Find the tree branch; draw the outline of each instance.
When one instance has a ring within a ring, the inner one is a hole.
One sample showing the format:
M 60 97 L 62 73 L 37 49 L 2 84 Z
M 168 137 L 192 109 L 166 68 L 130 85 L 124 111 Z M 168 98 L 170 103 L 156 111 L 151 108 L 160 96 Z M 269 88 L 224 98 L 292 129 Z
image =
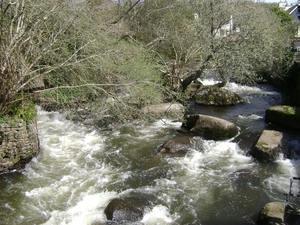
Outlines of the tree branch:
M 121 17 L 112 23 L 115 24 L 116 24 L 121 20 L 135 7 L 140 1 L 141 0 L 137 0 L 124 14 L 120 16 Z

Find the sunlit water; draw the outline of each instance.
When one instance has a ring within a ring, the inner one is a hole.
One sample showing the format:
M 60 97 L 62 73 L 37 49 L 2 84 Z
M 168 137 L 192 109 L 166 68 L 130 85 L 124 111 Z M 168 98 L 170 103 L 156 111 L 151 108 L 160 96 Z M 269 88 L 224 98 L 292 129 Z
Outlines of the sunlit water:
M 157 148 L 168 139 L 178 134 L 175 130 L 180 127 L 181 123 L 163 120 L 150 124 L 137 123 L 114 127 L 105 131 L 88 127 L 68 121 L 63 114 L 38 110 L 38 124 L 41 153 L 20 172 L 7 173 L 0 176 L 0 224 L 43 224 L 52 225 L 61 224 L 80 225 L 103 224 L 107 222 L 104 209 L 112 198 L 124 196 L 136 196 L 146 198 L 152 203 L 146 212 L 140 224 L 150 225 L 165 224 L 197 224 L 210 225 L 229 224 L 233 225 L 248 224 L 255 224 L 259 212 L 263 205 L 271 201 L 284 201 L 284 195 L 289 189 L 289 179 L 293 176 L 300 176 L 300 160 L 279 159 L 273 163 L 259 163 L 249 155 L 250 148 L 258 134 L 265 128 L 264 117 L 264 110 L 280 101 L 280 94 L 266 87 L 250 87 L 231 84 L 226 87 L 239 93 L 246 99 L 246 103 L 232 107 L 202 107 L 193 105 L 191 111 L 221 117 L 236 123 L 240 129 L 240 136 L 230 141 L 213 141 L 203 140 L 199 149 L 192 149 L 183 157 L 161 157 L 156 154 Z M 299 139 L 292 139 L 295 148 L 299 148 Z

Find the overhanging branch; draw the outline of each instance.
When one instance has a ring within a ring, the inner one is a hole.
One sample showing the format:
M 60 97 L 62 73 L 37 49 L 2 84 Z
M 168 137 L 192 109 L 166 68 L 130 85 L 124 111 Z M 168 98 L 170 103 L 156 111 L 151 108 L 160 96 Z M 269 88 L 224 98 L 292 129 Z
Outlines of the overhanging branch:
M 140 1 L 141 0 L 137 0 L 124 14 L 120 16 L 121 17 L 112 23 L 115 24 L 116 24 L 121 20 L 132 10 L 133 10 L 133 9 Z

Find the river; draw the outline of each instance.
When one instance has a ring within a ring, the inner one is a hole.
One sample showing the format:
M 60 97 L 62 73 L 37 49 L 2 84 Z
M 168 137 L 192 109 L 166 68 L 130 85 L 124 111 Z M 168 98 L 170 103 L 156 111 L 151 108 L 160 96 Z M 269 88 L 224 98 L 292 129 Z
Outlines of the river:
M 182 124 L 166 119 L 147 124 L 140 122 L 117 126 L 104 130 L 88 127 L 68 121 L 65 115 L 57 112 L 48 112 L 38 109 L 38 125 L 41 153 L 22 170 L 0 175 L 0 225 L 15 225 L 19 224 L 30 225 L 37 224 L 54 225 L 58 224 L 85 225 L 105 224 L 107 221 L 103 210 L 112 198 L 124 196 L 141 196 L 151 201 L 153 207 L 148 209 L 140 224 L 151 225 L 163 224 L 240 225 L 255 224 L 260 209 L 269 201 L 284 201 L 284 193 L 288 193 L 290 176 L 300 176 L 300 160 L 281 158 L 272 163 L 258 162 L 249 155 L 250 148 L 258 136 L 267 126 L 264 121 L 265 110 L 271 106 L 281 103 L 281 95 L 269 86 L 249 87 L 231 83 L 226 87 L 245 97 L 246 103 L 235 106 L 225 107 L 191 106 L 191 111 L 220 117 L 235 123 L 240 129 L 240 135 L 233 140 L 223 141 L 202 140 L 203 150 L 192 149 L 183 157 L 159 157 L 156 153 L 158 146 L 177 134 L 176 129 Z M 297 133 L 289 133 L 289 143 L 297 152 L 300 148 L 300 139 Z

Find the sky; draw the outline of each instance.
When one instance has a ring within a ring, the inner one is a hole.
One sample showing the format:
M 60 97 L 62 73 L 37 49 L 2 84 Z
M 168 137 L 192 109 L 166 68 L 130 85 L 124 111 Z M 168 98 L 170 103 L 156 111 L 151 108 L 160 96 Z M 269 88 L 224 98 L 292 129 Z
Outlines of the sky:
M 276 2 L 274 3 L 278 3 L 281 1 L 279 0 L 264 0 L 264 2 L 272 3 Z M 287 1 L 290 5 L 291 3 L 296 4 L 297 2 L 297 0 L 289 0 Z

